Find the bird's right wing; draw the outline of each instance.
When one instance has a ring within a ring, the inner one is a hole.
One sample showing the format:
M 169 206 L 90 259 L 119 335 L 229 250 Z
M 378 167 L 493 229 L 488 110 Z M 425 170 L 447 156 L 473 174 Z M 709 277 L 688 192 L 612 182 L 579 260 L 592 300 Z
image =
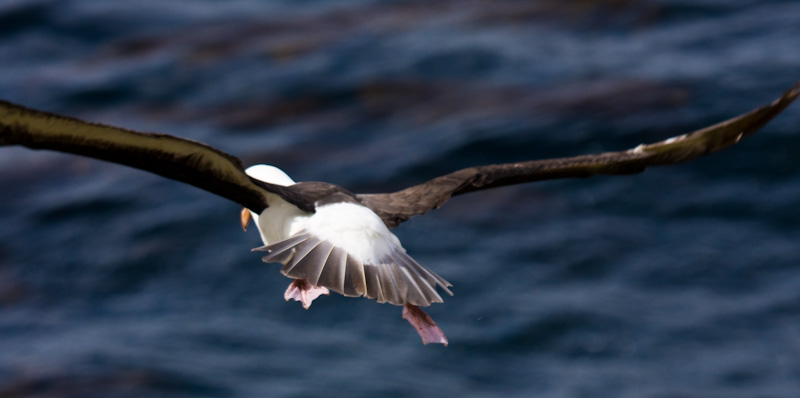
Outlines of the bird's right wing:
M 165 134 L 142 133 L 115 127 L 91 123 L 72 118 L 30 109 L 4 101 L 0 101 L 0 146 L 19 145 L 34 149 L 46 149 L 76 154 L 121 164 L 144 170 L 172 179 L 190 184 L 238 203 L 259 214 L 268 206 L 266 198 L 270 192 L 289 197 L 290 203 L 299 200 L 294 192 L 284 192 L 285 188 L 251 179 L 244 171 L 240 159 L 201 143 Z
M 387 226 L 392 228 L 412 217 L 440 207 L 453 196 L 476 191 L 515 184 L 553 179 L 584 177 L 602 174 L 612 175 L 641 173 L 649 166 L 667 165 L 685 162 L 725 148 L 760 129 L 800 95 L 800 81 L 772 103 L 736 117 L 699 130 L 648 145 L 642 145 L 629 150 L 571 157 L 482 166 L 466 168 L 393 193 L 356 195 L 360 201 L 379 215 Z

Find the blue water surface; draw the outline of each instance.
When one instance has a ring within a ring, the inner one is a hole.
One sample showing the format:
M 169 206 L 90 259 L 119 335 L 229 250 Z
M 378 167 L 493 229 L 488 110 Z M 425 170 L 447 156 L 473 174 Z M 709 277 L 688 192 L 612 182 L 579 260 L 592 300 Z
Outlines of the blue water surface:
M 684 165 L 652 169 L 641 175 L 556 181 L 503 188 L 455 198 L 443 208 L 404 224 L 395 231 L 412 256 L 453 283 L 455 295 L 427 310 L 450 338 L 450 346 L 423 346 L 397 307 L 335 295 L 317 300 L 309 311 L 281 296 L 289 281 L 249 249 L 261 245 L 257 233 L 240 231 L 237 205 L 195 188 L 129 168 L 57 153 L 0 147 L 0 397 L 625 397 L 672 398 L 798 397 L 800 385 L 800 107 L 796 103 L 760 132 L 728 150 Z M 775 0 L 413 1 L 348 0 L 284 1 L 141 0 L 137 2 L 0 0 L 0 98 L 31 107 L 137 130 L 169 133 L 211 144 L 250 163 L 274 163 L 298 180 L 327 180 L 357 192 L 389 192 L 465 166 L 625 149 L 697 129 L 768 103 L 800 78 L 800 2 Z

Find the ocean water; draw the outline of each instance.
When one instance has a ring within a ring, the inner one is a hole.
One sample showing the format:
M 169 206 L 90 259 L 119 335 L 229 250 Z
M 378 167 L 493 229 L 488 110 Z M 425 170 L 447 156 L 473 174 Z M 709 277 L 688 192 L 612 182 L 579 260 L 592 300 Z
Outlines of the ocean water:
M 289 281 L 249 249 L 261 245 L 256 231 L 241 232 L 237 205 L 189 186 L 113 164 L 50 152 L 0 147 L 0 397 L 623 397 L 672 398 L 798 397 L 800 384 L 800 106 L 796 103 L 756 135 L 727 150 L 684 165 L 652 169 L 641 175 L 557 181 L 509 187 L 457 197 L 439 210 L 411 220 L 395 231 L 412 257 L 452 282 L 455 295 L 427 310 L 450 338 L 450 346 L 424 345 L 395 306 L 335 296 L 318 299 L 308 311 L 281 297 Z M 246 164 L 271 163 L 298 179 L 330 181 L 357 192 L 389 192 L 465 166 L 624 149 L 707 126 L 769 102 L 800 79 L 800 2 L 775 0 L 413 1 L 279 1 L 145 0 L 129 2 L 2 0 L 0 4 L 0 98 L 31 107 L 137 130 L 168 133 L 205 142 L 240 157 Z

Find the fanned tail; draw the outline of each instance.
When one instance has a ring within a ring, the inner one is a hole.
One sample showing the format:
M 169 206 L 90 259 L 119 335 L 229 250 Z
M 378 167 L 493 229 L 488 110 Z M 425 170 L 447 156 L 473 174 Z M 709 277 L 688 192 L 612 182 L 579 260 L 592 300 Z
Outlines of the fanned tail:
M 447 288 L 453 285 L 438 275 L 424 267 L 407 255 L 401 247 L 396 247 L 376 264 L 365 263 L 345 250 L 302 230 L 294 236 L 282 241 L 252 250 L 269 252 L 262 260 L 269 263 L 280 263 L 284 265 L 281 271 L 285 276 L 295 279 L 303 279 L 314 286 L 322 286 L 349 297 L 365 296 L 379 302 L 400 305 L 410 304 L 424 307 L 443 300 L 436 290 L 437 285 L 452 296 L 452 292 Z

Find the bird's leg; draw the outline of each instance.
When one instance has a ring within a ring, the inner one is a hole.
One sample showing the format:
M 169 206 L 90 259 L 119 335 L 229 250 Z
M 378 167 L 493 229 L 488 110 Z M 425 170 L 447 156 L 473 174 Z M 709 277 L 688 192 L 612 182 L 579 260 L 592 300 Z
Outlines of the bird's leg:
M 285 300 L 287 301 L 291 300 L 300 301 L 305 309 L 309 308 L 314 300 L 321 295 L 329 295 L 329 290 L 324 287 L 316 286 L 312 285 L 303 279 L 296 279 L 288 287 L 284 295 Z
M 329 295 L 329 290 L 326 288 L 312 285 L 303 279 L 295 279 L 289 286 L 284 294 L 285 301 L 288 301 L 292 299 L 296 301 L 300 301 L 305 309 L 308 309 L 311 305 L 313 301 L 321 295 Z M 241 227 L 246 231 L 248 225 L 252 219 L 250 211 L 245 207 L 240 214 Z
M 418 307 L 410 304 L 405 304 L 402 314 L 403 319 L 408 320 L 411 325 L 416 329 L 425 345 L 429 343 L 438 343 L 448 346 L 448 341 L 445 335 L 428 314 L 427 314 Z

